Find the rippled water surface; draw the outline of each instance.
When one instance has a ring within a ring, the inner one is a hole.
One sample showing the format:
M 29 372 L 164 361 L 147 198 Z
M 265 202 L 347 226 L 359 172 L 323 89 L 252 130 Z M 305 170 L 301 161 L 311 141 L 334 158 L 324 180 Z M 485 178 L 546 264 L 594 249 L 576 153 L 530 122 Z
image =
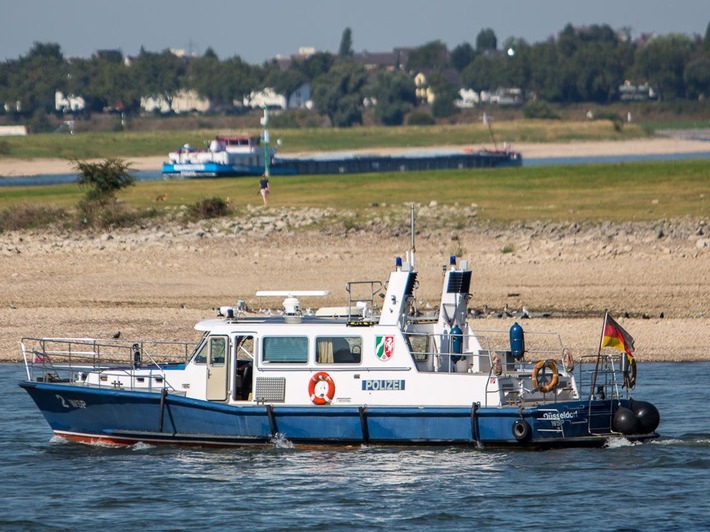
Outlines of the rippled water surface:
M 680 364 L 640 364 L 636 398 L 655 402 L 661 413 L 660 440 L 642 445 L 618 443 L 608 448 L 543 451 L 492 451 L 456 448 L 402 448 L 364 447 L 308 450 L 292 449 L 286 442 L 267 450 L 218 450 L 140 445 L 118 448 L 67 443 L 55 438 L 27 394 L 17 386 L 24 374 L 20 365 L 0 365 L 0 383 L 7 391 L 0 418 L 1 530 L 278 530 L 425 529 L 450 530 L 532 529 L 543 530 L 697 530 L 710 528 L 710 415 L 708 411 L 710 363 Z

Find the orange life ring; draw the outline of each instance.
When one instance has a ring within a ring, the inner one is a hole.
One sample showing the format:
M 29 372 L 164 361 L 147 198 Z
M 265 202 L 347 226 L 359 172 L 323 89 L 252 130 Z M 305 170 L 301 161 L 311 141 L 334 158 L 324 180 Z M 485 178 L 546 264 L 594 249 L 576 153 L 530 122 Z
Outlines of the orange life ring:
M 556 387 L 559 381 L 559 376 L 557 366 L 553 360 L 547 359 L 549 360 L 542 360 L 537 363 L 532 374 L 532 381 L 534 388 L 544 393 L 552 392 Z M 546 374 L 548 368 L 552 373 L 551 377 Z M 538 375 L 542 373 L 540 380 L 538 380 Z
M 334 398 L 335 390 L 335 384 L 332 378 L 328 373 L 322 371 L 313 375 L 309 383 L 308 391 L 311 401 L 316 405 L 323 405 L 330 404 Z M 316 393 L 316 387 L 319 382 L 326 382 L 327 388 L 324 394 L 318 395 Z

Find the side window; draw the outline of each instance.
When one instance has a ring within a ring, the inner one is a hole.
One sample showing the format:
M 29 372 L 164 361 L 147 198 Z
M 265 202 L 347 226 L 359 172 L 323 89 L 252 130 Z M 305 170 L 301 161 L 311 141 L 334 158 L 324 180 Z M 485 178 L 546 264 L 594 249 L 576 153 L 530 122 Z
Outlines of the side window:
M 193 362 L 197 364 L 205 364 L 207 360 L 207 354 L 209 351 L 209 341 L 204 341 L 198 349 L 193 358 Z
M 320 364 L 346 364 L 361 363 L 362 341 L 362 337 L 319 337 L 316 341 L 316 362 Z
M 409 344 L 410 351 L 414 357 L 415 360 L 422 361 L 427 359 L 427 355 L 432 354 L 434 350 L 430 344 L 430 335 L 414 334 L 409 334 L 404 336 Z
M 307 363 L 308 359 L 308 337 L 264 337 L 263 342 L 263 352 L 262 361 L 269 363 Z
M 210 339 L 210 365 L 214 366 L 217 365 L 224 365 L 225 359 L 227 340 L 225 337 L 215 337 Z
M 199 347 L 193 357 L 193 363 L 200 364 L 206 364 L 208 360 L 210 365 L 225 365 L 227 346 L 227 337 L 207 337 Z

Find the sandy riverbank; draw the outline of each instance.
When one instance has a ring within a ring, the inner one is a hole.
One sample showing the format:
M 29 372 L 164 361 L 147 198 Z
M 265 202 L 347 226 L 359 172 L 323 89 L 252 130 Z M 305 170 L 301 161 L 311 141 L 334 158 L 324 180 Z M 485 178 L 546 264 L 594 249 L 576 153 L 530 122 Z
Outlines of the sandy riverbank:
M 396 256 L 402 256 L 409 244 L 406 228 L 376 223 L 357 230 L 333 223 L 324 230 L 291 229 L 330 215 L 333 211 L 253 209 L 246 217 L 184 227 L 169 225 L 91 235 L 29 231 L 0 234 L 0 360 L 18 360 L 21 336 L 76 336 L 106 338 L 121 330 L 121 338 L 194 339 L 193 322 L 214 316 L 214 307 L 245 299 L 251 309 L 278 308 L 281 300 L 260 300 L 253 295 L 260 289 L 329 289 L 332 295 L 322 301 L 302 301 L 303 308 L 344 303 L 346 281 L 375 279 L 385 281 Z M 703 220 L 596 226 L 535 224 L 501 229 L 472 226 L 462 230 L 446 226 L 447 207 L 420 207 L 418 216 L 417 259 L 420 275 L 419 306 L 435 305 L 440 288 L 441 270 L 449 255 L 459 249 L 474 267 L 471 305 L 487 315 L 471 321 L 476 329 L 508 329 L 514 320 L 496 317 L 506 304 L 514 312 L 526 306 L 533 315 L 523 326 L 532 331 L 560 331 L 565 344 L 577 354 L 594 352 L 598 345 L 604 309 L 609 309 L 636 339 L 638 360 L 710 360 L 710 229 Z
M 522 152 L 524 159 L 530 160 L 554 157 L 576 157 L 689 153 L 710 152 L 710 143 L 702 141 L 673 138 L 653 138 L 622 141 L 594 141 L 559 143 L 523 143 L 514 145 L 513 149 Z M 0 158 L 0 176 L 11 177 L 70 173 L 74 172 L 71 162 L 64 159 L 38 159 L 26 160 L 14 158 Z M 159 171 L 167 156 L 152 156 L 150 157 L 130 157 L 126 158 L 134 170 L 143 171 Z M 368 149 L 359 151 L 371 153 L 376 150 Z M 491 146 L 473 146 L 472 149 L 477 149 Z M 386 150 L 391 153 L 407 150 Z M 451 149 L 463 148 L 459 146 Z

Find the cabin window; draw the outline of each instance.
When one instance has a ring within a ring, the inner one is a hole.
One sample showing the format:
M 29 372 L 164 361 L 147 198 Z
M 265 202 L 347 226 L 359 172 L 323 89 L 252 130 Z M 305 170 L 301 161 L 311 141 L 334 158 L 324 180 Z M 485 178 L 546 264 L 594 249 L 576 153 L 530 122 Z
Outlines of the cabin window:
M 198 349 L 193 358 L 193 363 L 200 364 L 205 364 L 207 360 L 207 355 L 209 351 L 209 343 L 205 340 Z
M 265 337 L 263 340 L 263 356 L 262 361 L 270 363 L 307 363 L 308 359 L 308 337 Z
M 410 351 L 414 357 L 415 360 L 420 361 L 426 360 L 428 355 L 433 354 L 435 348 L 431 336 L 426 334 L 406 334 L 405 337 L 409 345 Z
M 210 339 L 210 365 L 224 365 L 225 361 L 226 349 L 227 341 L 226 337 L 215 337 Z
M 361 363 L 362 341 L 362 337 L 319 337 L 316 341 L 316 362 L 320 364 L 338 364 Z
M 225 363 L 227 348 L 227 337 L 208 337 L 199 347 L 194 356 L 192 361 L 196 364 L 206 364 L 209 358 L 210 365 L 222 365 Z

